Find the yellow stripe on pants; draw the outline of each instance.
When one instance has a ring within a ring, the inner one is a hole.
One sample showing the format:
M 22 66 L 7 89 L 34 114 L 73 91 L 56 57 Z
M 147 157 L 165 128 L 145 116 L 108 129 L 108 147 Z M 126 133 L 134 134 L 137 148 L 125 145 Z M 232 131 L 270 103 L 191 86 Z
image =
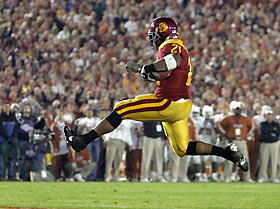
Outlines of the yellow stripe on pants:
M 146 122 L 149 121 L 156 121 L 163 122 L 163 125 L 165 132 L 169 139 L 173 148 L 177 155 L 181 156 L 181 157 L 185 155 L 188 145 L 189 141 L 188 118 L 190 114 L 192 106 L 192 103 L 190 99 L 181 101 L 171 101 L 166 99 L 162 99 L 152 94 L 142 95 L 138 96 L 133 99 L 126 100 L 122 101 L 115 106 L 117 113 L 121 115 L 122 119 L 129 119 Z M 158 111 L 155 109 L 161 109 Z

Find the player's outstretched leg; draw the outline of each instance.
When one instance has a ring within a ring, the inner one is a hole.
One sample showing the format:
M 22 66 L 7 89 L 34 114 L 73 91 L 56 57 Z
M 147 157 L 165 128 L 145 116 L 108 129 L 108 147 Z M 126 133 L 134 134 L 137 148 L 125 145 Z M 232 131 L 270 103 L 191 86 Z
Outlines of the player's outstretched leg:
M 229 143 L 225 148 L 225 158 L 231 161 L 241 168 L 244 172 L 247 172 L 249 169 L 249 164 L 247 160 L 235 144 Z
M 226 159 L 231 161 L 241 168 L 246 173 L 249 169 L 249 164 L 247 160 L 243 155 L 235 144 L 228 144 L 225 148 L 221 147 L 199 141 L 190 141 L 188 145 L 187 152 L 186 150 L 186 155 L 213 155 L 220 156 Z
M 76 135 L 69 127 L 65 126 L 64 127 L 64 133 L 66 141 L 70 144 L 70 145 L 76 152 L 80 152 L 82 150 L 87 146 L 81 136 Z
M 101 136 L 112 131 L 119 126 L 122 121 L 121 117 L 120 117 L 116 111 L 113 111 L 113 112 L 98 124 L 96 128 L 85 134 L 81 135 L 76 134 L 73 130 L 66 126 L 64 128 L 64 133 L 66 141 L 68 142 L 75 151 L 79 152 L 85 148 L 91 142 L 95 140 Z

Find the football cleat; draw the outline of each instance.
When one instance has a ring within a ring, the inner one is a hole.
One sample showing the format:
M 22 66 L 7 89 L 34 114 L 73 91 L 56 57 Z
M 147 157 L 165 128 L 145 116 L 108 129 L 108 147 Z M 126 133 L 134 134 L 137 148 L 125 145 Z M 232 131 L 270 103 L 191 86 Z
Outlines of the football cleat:
M 249 164 L 245 157 L 243 155 L 235 144 L 229 143 L 225 148 L 226 153 L 227 151 L 227 156 L 229 160 L 230 160 L 238 166 L 245 172 L 247 172 L 249 169 Z
M 64 132 L 65 138 L 68 144 L 70 144 L 70 145 L 74 151 L 79 152 L 85 148 L 86 148 L 86 145 L 83 140 L 81 136 L 75 134 L 74 131 L 69 128 L 70 127 L 64 126 Z

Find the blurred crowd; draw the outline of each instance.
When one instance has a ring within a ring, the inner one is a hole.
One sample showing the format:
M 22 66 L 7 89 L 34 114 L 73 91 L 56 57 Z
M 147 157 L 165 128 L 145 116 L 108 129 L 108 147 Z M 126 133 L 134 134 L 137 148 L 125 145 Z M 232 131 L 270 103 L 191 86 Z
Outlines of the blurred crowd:
M 257 113 L 251 118 L 246 115 L 246 109 L 244 103 L 239 101 L 232 101 L 229 105 L 225 104 L 219 105 L 215 111 L 212 105 L 204 105 L 202 109 L 198 105 L 193 105 L 191 117 L 189 119 L 189 140 L 198 140 L 224 147 L 229 143 L 235 143 L 249 161 L 250 165 L 250 171 L 245 173 L 241 172 L 236 165 L 220 157 L 214 156 L 185 156 L 181 158 L 176 155 L 165 134 L 161 122 L 141 122 L 129 120 L 124 120 L 117 129 L 110 133 L 103 136 L 92 142 L 82 152 L 73 152 L 64 139 L 63 127 L 67 125 L 80 134 L 84 134 L 92 130 L 108 113 L 105 109 L 95 114 L 92 107 L 85 105 L 81 108 L 81 116 L 75 119 L 74 115 L 68 107 L 63 107 L 58 104 L 57 109 L 52 115 L 43 109 L 37 114 L 34 110 L 39 108 L 33 98 L 23 99 L 18 106 L 6 101 L 0 113 L 0 180 L 21 181 L 115 181 L 149 182 L 153 181 L 166 182 L 206 182 L 210 181 L 219 182 L 233 182 L 240 181 L 252 183 L 256 181 L 280 183 L 280 143 L 279 139 L 280 133 L 280 116 L 275 114 L 270 106 L 264 105 L 258 108 Z
M 216 113 L 221 105 L 226 105 L 234 100 L 243 102 L 243 112 L 250 118 L 258 114 L 259 109 L 265 105 L 270 106 L 275 115 L 280 114 L 279 82 L 280 78 L 280 46 L 280 1 L 239 0 L 233 1 L 216 0 L 212 1 L 200 0 L 195 1 L 179 0 L 156 1 L 148 0 L 109 0 L 105 1 L 97 0 L 7 0 L 0 3 L 0 107 L 10 104 L 15 110 L 23 115 L 26 104 L 30 105 L 30 112 L 36 119 L 32 119 L 31 130 L 43 117 L 44 128 L 56 133 L 56 138 L 62 137 L 59 132 L 64 123 L 75 126 L 74 120 L 84 115 L 86 110 L 91 109 L 93 116 L 99 118 L 112 108 L 117 101 L 153 91 L 155 84 L 143 82 L 142 77 L 124 72 L 124 64 L 131 59 L 142 64 L 149 63 L 155 59 L 155 53 L 147 45 L 147 34 L 151 21 L 158 16 L 169 16 L 175 19 L 179 27 L 180 38 L 185 42 L 191 55 L 192 68 L 194 73 L 192 84 L 193 103 L 201 108 L 210 104 Z M 67 147 L 59 142 L 46 144 L 45 153 L 49 147 L 57 161 L 55 165 L 59 171 L 62 167 L 58 162 L 68 159 Z M 17 145 L 23 148 L 30 144 Z M 57 149 L 61 145 L 63 149 Z

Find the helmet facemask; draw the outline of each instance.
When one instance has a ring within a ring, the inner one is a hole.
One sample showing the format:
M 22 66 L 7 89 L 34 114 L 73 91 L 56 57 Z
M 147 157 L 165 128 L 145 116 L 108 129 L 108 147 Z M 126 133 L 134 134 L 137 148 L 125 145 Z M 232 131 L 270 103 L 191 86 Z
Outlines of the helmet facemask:
M 149 44 L 154 50 L 158 50 L 158 47 L 156 42 L 161 38 L 159 34 L 157 33 L 158 29 L 159 28 L 155 28 L 155 32 L 152 32 L 150 29 L 148 32 Z

